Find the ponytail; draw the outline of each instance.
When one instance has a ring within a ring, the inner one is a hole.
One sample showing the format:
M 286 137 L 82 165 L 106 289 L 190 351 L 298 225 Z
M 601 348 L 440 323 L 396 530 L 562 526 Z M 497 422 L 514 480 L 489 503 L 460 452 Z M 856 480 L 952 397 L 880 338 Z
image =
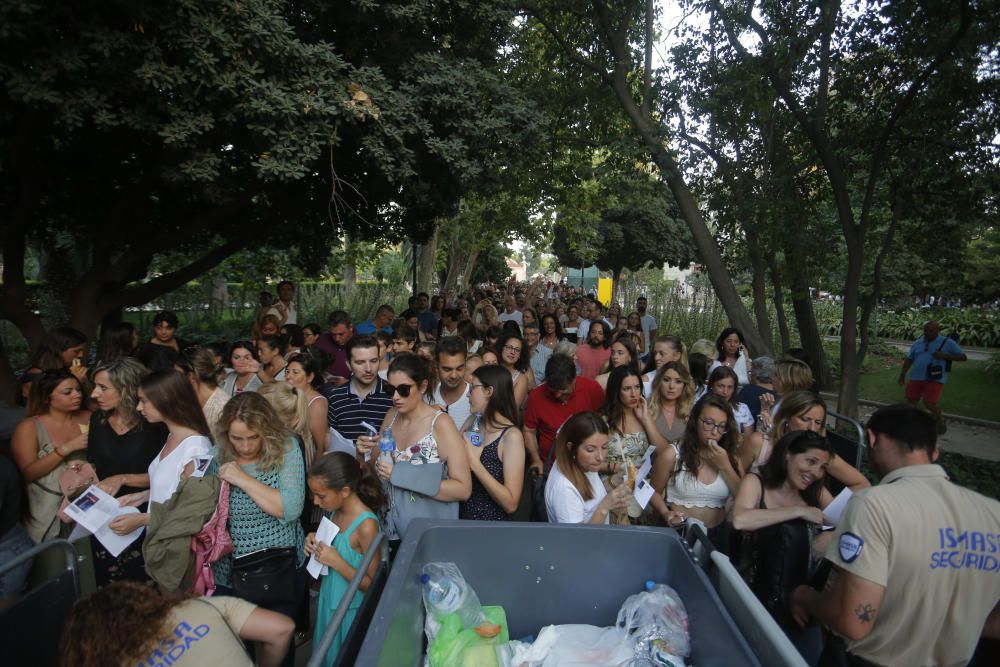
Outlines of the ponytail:
M 353 456 L 344 452 L 332 452 L 319 457 L 311 468 L 309 476 L 322 480 L 323 485 L 332 490 L 338 490 L 348 486 L 373 512 L 380 513 L 386 504 L 386 500 L 383 488 L 372 467 L 361 463 Z

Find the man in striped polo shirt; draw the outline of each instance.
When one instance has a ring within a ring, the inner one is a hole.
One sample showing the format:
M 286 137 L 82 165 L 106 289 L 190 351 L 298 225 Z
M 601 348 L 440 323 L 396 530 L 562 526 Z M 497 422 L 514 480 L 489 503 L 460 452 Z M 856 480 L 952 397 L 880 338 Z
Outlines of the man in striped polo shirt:
M 366 422 L 374 427 L 379 428 L 385 415 L 392 406 L 392 396 L 386 391 L 386 383 L 377 374 L 379 366 L 378 343 L 376 337 L 369 335 L 351 337 L 346 347 L 348 361 L 351 371 L 350 381 L 335 389 L 328 397 L 328 422 L 330 427 L 338 432 L 347 441 L 355 443 L 360 435 L 372 435 L 361 423 Z

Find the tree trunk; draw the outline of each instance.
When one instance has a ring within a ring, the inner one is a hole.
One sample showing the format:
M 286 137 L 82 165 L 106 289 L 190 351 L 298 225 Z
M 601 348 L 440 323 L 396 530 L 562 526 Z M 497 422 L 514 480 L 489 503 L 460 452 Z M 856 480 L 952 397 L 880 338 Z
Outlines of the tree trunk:
M 776 312 L 776 317 L 778 324 L 782 351 L 789 349 L 791 347 L 790 340 L 790 333 L 787 320 L 784 309 L 783 296 L 783 283 L 781 273 L 779 268 L 773 251 L 769 251 L 767 259 L 772 281 L 773 289 L 773 301 Z
M 460 241 L 460 231 L 457 224 L 454 226 L 450 241 L 450 250 L 448 258 L 448 265 L 447 272 L 444 283 L 443 291 L 454 290 L 461 272 L 460 266 L 463 264 L 464 254 Z
M 343 283 L 341 289 L 341 295 L 342 301 L 345 301 L 348 295 L 355 289 L 357 281 L 357 275 L 356 258 L 354 254 L 353 243 L 348 232 L 345 229 L 344 236 L 344 243 L 345 261 L 342 272 Z
M 806 265 L 802 262 L 788 262 L 786 265 L 789 278 L 793 310 L 800 339 L 800 344 L 810 361 L 815 380 L 821 390 L 830 386 L 832 379 L 829 366 L 816 320 L 809 287 L 810 283 Z M 794 256 L 790 247 L 786 247 L 785 257 Z
M 439 226 L 435 224 L 433 233 L 424 245 L 422 245 L 420 250 L 417 283 L 417 291 L 431 293 L 439 232 Z
M 713 236 L 705 222 L 695 199 L 687 185 L 680 167 L 668 151 L 659 133 L 657 123 L 651 118 L 643 116 L 632 95 L 632 89 L 622 68 L 617 67 L 610 83 L 633 126 L 642 139 L 676 200 L 679 212 L 689 228 L 716 295 L 720 301 L 731 324 L 742 332 L 751 356 L 770 355 L 773 351 L 761 335 L 738 294 Z
M 462 277 L 462 288 L 467 289 L 470 287 L 472 274 L 481 251 L 478 249 L 474 249 L 468 257 Z
M 751 259 L 752 275 L 751 282 L 753 298 L 754 311 L 757 323 L 757 329 L 769 349 L 774 350 L 772 329 L 767 307 L 766 284 L 766 263 L 760 245 L 760 239 L 755 229 L 748 226 L 745 230 L 748 251 Z

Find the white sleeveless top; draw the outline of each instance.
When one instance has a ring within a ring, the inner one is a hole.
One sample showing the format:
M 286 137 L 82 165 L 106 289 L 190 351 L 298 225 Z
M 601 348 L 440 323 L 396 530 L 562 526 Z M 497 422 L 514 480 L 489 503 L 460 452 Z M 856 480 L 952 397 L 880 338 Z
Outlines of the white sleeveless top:
M 667 501 L 688 507 L 699 507 L 720 508 L 724 507 L 731 494 L 730 490 L 720 472 L 714 481 L 708 484 L 703 483 L 694 475 L 682 468 L 676 475 L 672 474 L 669 479 L 667 489 Z M 672 445 L 678 453 L 678 463 L 679 461 L 679 451 L 676 445 Z
M 186 438 L 169 454 L 161 459 L 159 454 L 153 459 L 148 468 L 150 480 L 150 502 L 163 503 L 170 499 L 179 484 L 181 475 L 185 466 L 196 457 L 211 455 L 212 443 L 209 438 L 199 435 L 194 435 Z

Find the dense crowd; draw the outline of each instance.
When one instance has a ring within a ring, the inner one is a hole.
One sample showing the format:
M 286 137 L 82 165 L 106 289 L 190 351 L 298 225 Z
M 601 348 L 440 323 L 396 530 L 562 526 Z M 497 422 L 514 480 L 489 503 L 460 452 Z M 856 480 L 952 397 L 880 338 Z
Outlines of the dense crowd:
M 94 483 L 126 509 L 107 525 L 116 536 L 143 535 L 115 554 L 94 535 L 75 544 L 91 556 L 96 593 L 78 604 L 64 637 L 67 665 L 152 664 L 184 644 L 182 627 L 232 628 L 214 635 L 199 664 L 249 664 L 235 637 L 255 644 L 258 665 L 294 664 L 293 629 L 319 639 L 375 536 L 384 532 L 393 553 L 414 518 L 638 525 L 684 530 L 699 524 L 718 550 L 730 555 L 761 602 L 810 664 L 817 664 L 833 629 L 865 650 L 865 636 L 848 633 L 802 587 L 822 590 L 832 552 L 844 555 L 838 567 L 850 571 L 843 526 L 823 531 L 824 511 L 834 500 L 826 482 L 860 493 L 870 481 L 835 451 L 826 436 L 827 407 L 816 391 L 808 358 L 798 349 L 779 358 L 751 357 L 740 331 L 728 327 L 714 340 L 686 341 L 659 329 L 642 296 L 631 310 L 603 304 L 582 289 L 549 283 L 485 285 L 456 294 L 417 294 L 401 314 L 386 304 L 361 323 L 342 310 L 330 313 L 325 326 L 297 321 L 293 283 L 284 281 L 274 302 L 264 299 L 245 340 L 200 346 L 182 343 L 175 313 L 157 312 L 148 341 L 127 322 L 104 326 L 91 364 L 87 338 L 69 327 L 48 332 L 21 378 L 26 411 L 10 439 L 10 458 L 0 457 L 3 503 L 0 520 L 0 564 L 38 543 L 70 534 L 66 506 Z M 870 422 L 868 438 L 905 442 L 909 453 L 936 457 L 934 421 L 918 410 L 901 406 Z M 378 563 L 368 570 L 325 662 L 332 664 Z M 0 597 L 10 599 L 25 589 L 26 566 L 0 577 Z M 86 619 L 116 618 L 122 631 L 93 632 Z M 317 538 L 317 525 L 326 516 L 340 529 L 330 543 Z M 305 570 L 311 557 L 329 569 L 314 585 Z M 318 593 L 317 620 L 310 629 L 308 595 Z M 998 541 L 997 508 L 982 500 Z M 648 501 L 640 504 L 635 486 L 652 485 Z M 947 654 L 968 660 L 975 642 Z M 36 563 L 31 577 L 43 576 L 47 565 Z

